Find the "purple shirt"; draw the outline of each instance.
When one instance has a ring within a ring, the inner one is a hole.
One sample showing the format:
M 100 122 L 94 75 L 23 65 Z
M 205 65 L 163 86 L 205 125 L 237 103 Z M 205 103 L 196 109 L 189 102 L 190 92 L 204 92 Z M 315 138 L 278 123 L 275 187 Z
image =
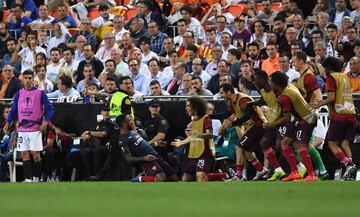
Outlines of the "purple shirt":
M 239 47 L 245 48 L 247 43 L 250 41 L 251 36 L 251 32 L 249 30 L 245 29 L 245 30 L 240 33 L 239 33 L 235 31 L 232 36 L 232 44 L 236 47 L 241 48 Z

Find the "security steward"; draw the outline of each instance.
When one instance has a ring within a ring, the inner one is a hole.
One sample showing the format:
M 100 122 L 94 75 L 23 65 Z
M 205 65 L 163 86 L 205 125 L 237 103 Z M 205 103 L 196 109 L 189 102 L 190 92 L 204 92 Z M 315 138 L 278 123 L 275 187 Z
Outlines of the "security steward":
M 153 146 L 158 153 L 164 158 L 166 159 L 166 142 L 165 140 L 169 129 L 169 125 L 168 122 L 160 113 L 161 108 L 159 103 L 157 100 L 153 100 L 149 102 L 148 107 L 150 114 L 150 119 L 146 120 L 144 124 L 144 129 L 148 137 L 148 143 Z

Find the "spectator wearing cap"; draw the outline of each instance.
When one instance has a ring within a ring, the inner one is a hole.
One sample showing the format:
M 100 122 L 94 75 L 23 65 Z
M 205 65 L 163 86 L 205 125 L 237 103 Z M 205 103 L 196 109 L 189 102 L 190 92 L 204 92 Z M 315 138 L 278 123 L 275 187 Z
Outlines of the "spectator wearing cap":
M 272 23 L 274 19 L 277 14 L 277 12 L 273 10 L 272 9 L 272 5 L 271 0 L 262 0 L 261 3 L 263 7 L 262 11 L 256 16 L 256 19 L 261 20 L 268 23 Z
M 114 17 L 114 15 L 110 13 L 109 12 L 109 6 L 106 4 L 102 4 L 99 6 L 99 10 L 100 16 L 91 21 L 93 27 L 97 28 L 110 26 L 112 25 L 112 21 Z
M 148 95 L 151 96 L 169 96 L 170 94 L 166 91 L 161 88 L 160 83 L 158 80 L 152 80 L 150 83 L 150 90 Z M 166 101 L 169 99 L 158 99 L 162 101 L 165 100 L 163 101 L 167 100 Z
M 149 22 L 148 23 L 148 29 L 150 36 L 151 49 L 154 53 L 159 54 L 165 52 L 165 47 L 164 49 L 163 43 L 164 39 L 168 36 L 166 34 L 160 31 L 158 23 L 152 20 Z
M 148 62 L 148 67 L 150 71 L 151 80 L 156 80 L 160 83 L 160 87 L 161 89 L 165 89 L 168 84 L 169 84 L 170 80 L 171 79 L 162 72 L 160 72 L 159 64 L 160 64 L 158 60 L 156 59 L 150 59 Z
M 92 26 L 90 17 L 85 19 L 81 20 L 80 31 L 75 33 L 69 40 L 70 44 L 68 44 L 68 46 L 73 47 L 75 47 L 75 43 L 74 43 L 79 35 L 84 35 L 88 43 L 92 44 L 95 47 L 97 44 L 97 39 L 93 32 L 92 32 L 91 28 Z
M 204 40 L 205 36 L 205 32 L 201 24 L 197 19 L 192 17 L 192 13 L 193 9 L 189 6 L 185 6 L 181 8 L 181 14 L 184 20 L 189 28 L 194 34 L 195 38 L 201 42 Z
M 234 19 L 234 22 L 235 30 L 231 37 L 232 43 L 235 47 L 244 49 L 245 51 L 246 45 L 250 40 L 251 36 L 251 32 L 247 29 L 245 29 L 245 17 L 243 16 L 239 16 Z
M 218 15 L 215 20 L 216 24 L 215 23 L 216 35 L 216 41 L 217 43 L 221 43 L 221 37 L 222 33 L 226 32 L 230 34 L 231 36 L 232 32 L 226 27 L 227 23 L 227 19 L 226 17 L 222 15 Z
M 130 29 L 129 29 L 131 34 L 131 38 L 132 38 L 136 46 L 136 47 L 140 47 L 140 43 L 139 39 L 142 38 L 150 38 L 150 34 L 149 33 L 145 27 L 145 23 L 143 18 L 134 18 L 131 23 Z
M 329 18 L 329 22 L 334 23 L 339 28 L 341 28 L 341 22 L 343 17 L 346 16 L 350 16 L 351 12 L 350 10 L 346 8 L 346 0 L 336 0 L 335 3 L 335 8 L 331 8 L 328 10 Z
M 117 48 L 118 46 L 116 43 L 114 34 L 111 32 L 107 32 L 109 33 L 106 33 L 104 38 L 105 44 L 104 46 L 100 47 L 95 55 L 95 57 L 102 61 L 104 63 L 109 59 L 111 59 L 111 51 L 113 48 Z
M 150 118 L 145 121 L 144 122 L 144 129 L 148 137 L 148 143 L 153 146 L 158 153 L 162 156 L 166 156 L 166 142 L 165 142 L 167 134 L 169 130 L 169 124 L 167 120 L 160 114 L 161 109 L 160 104 L 157 100 L 153 100 L 149 102 L 149 106 Z

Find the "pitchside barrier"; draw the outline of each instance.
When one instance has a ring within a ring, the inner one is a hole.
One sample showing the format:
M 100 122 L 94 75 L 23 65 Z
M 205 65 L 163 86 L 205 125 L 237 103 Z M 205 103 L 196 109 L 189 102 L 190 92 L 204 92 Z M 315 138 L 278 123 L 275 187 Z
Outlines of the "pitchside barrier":
M 104 103 L 90 103 L 74 102 L 72 103 L 53 103 L 55 111 L 52 121 L 55 126 L 59 127 L 68 133 L 73 133 L 79 136 L 86 130 L 95 130 L 97 121 L 97 117 L 100 113 Z M 181 97 L 174 97 L 171 100 L 162 98 L 158 100 L 161 107 L 161 114 L 168 120 L 170 127 L 167 138 L 168 141 L 172 141 L 176 137 L 181 136 L 185 136 L 184 130 L 190 121 L 190 119 L 185 111 L 185 98 Z M 325 140 L 325 144 L 320 152 L 323 158 L 325 164 L 330 173 L 330 177 L 333 178 L 336 170 L 342 167 L 341 165 L 328 149 Z M 150 117 L 147 102 L 156 97 L 145 97 L 144 102 L 133 103 L 136 119 L 143 123 Z M 357 132 L 357 137 L 351 147 L 353 155 L 353 161 L 360 167 L 360 131 Z M 209 102 L 214 103 L 215 109 L 215 113 L 224 112 L 226 108 L 226 103 L 222 100 L 215 101 L 209 98 Z M 320 110 L 321 119 L 327 127 L 328 124 L 328 115 L 326 107 L 325 107 Z M 356 108 L 360 108 L 360 95 L 354 95 Z M 0 103 L 0 110 L 2 115 L 4 105 Z M 1 116 L 0 121 L 4 121 L 2 116 Z

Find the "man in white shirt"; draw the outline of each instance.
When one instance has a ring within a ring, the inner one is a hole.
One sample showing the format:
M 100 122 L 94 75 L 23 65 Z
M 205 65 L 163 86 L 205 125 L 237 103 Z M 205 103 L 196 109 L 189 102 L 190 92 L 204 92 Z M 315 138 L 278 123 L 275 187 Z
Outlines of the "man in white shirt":
M 216 15 L 216 42 L 221 44 L 221 37 L 222 33 L 226 32 L 232 35 L 232 32 L 226 27 L 227 23 L 227 21 L 226 17 L 222 15 L 218 15 L 217 17 Z
M 205 37 L 205 32 L 201 24 L 197 19 L 192 17 L 192 13 L 193 9 L 189 6 L 185 6 L 181 8 L 181 14 L 183 18 L 187 24 L 190 30 L 194 33 L 196 41 L 200 44 L 201 44 Z
M 111 26 L 112 25 L 112 21 L 114 17 L 114 15 L 109 13 L 109 6 L 106 4 L 102 4 L 99 6 L 99 10 L 100 16 L 92 20 L 92 26 L 96 28 Z
M 158 60 L 156 59 L 150 59 L 148 63 L 148 65 L 151 75 L 151 80 L 157 80 L 159 83 L 161 87 L 161 89 L 165 89 L 170 81 L 170 78 L 165 75 L 161 72 L 159 71 L 160 69 L 159 64 L 160 64 Z
M 202 81 L 203 86 L 206 87 L 208 83 L 211 78 L 211 77 L 208 73 L 203 70 L 203 67 L 202 62 L 200 58 L 194 58 L 192 61 L 192 71 L 191 75 L 200 77 Z
M 288 82 L 291 83 L 295 80 L 296 80 L 300 77 L 300 73 L 295 70 L 291 68 L 290 69 L 289 57 L 285 55 L 280 55 L 279 58 L 279 62 L 280 68 L 282 73 L 285 73 L 288 77 L 289 78 Z
M 86 63 L 84 66 L 83 75 L 84 73 L 84 79 L 79 82 L 77 86 L 77 90 L 80 94 L 84 94 L 83 93 L 89 84 L 91 81 L 91 83 L 95 83 L 99 88 L 101 84 L 101 82 L 97 79 L 95 77 L 95 71 L 94 66 L 89 63 Z
M 70 68 L 73 73 L 73 75 L 75 75 L 78 68 L 79 62 L 80 61 L 75 60 L 74 57 L 75 54 L 73 49 L 68 47 L 67 46 L 64 50 L 63 48 L 63 60 L 62 67 L 66 68 Z
M 174 36 L 174 42 L 176 48 L 177 46 L 177 50 L 183 43 L 183 36 L 182 36 L 186 31 L 188 27 L 184 19 L 180 19 L 177 23 L 178 34 L 175 38 Z
M 32 31 L 28 33 L 26 37 L 26 41 L 27 47 L 24 48 L 19 52 L 22 43 L 18 43 L 15 51 L 12 58 L 12 62 L 16 62 L 21 61 L 21 72 L 23 72 L 28 69 L 32 69 L 32 68 L 35 63 L 35 58 L 34 58 L 36 54 L 41 52 L 45 54 L 46 54 L 46 50 L 43 48 L 36 45 L 36 33 Z
M 80 62 L 86 59 L 85 58 L 83 55 L 83 50 L 84 46 L 87 42 L 87 40 L 84 35 L 79 35 L 76 39 L 75 43 L 76 47 L 75 54 L 75 60 Z
M 116 43 L 114 34 L 111 32 L 107 32 L 109 33 L 106 33 L 104 38 L 105 44 L 105 46 L 100 47 L 95 55 L 95 57 L 102 61 L 104 63 L 109 59 L 111 59 L 111 49 L 114 48 L 118 47 L 118 45 Z
M 66 75 L 61 75 L 57 80 L 57 84 L 58 90 L 54 91 L 56 92 L 49 93 L 47 94 L 48 98 L 54 98 L 67 97 L 71 97 L 75 96 L 80 97 L 80 95 L 78 91 L 73 88 L 73 85 L 71 77 Z
M 178 52 L 174 50 L 169 53 L 170 66 L 165 67 L 163 71 L 163 74 L 167 76 L 167 77 L 171 79 L 172 77 L 173 79 L 174 73 L 174 66 L 179 60 L 179 54 L 177 53 Z
M 47 77 L 51 82 L 55 83 L 56 81 L 56 79 L 62 65 L 60 62 L 60 52 L 61 52 L 59 48 L 55 47 L 50 50 L 51 59 L 52 63 L 48 65 L 47 66 Z
M 47 56 L 51 55 L 50 54 L 50 50 L 54 47 L 56 47 L 61 43 L 66 43 L 69 37 L 70 37 L 70 33 L 69 32 L 63 24 L 59 22 L 59 23 L 54 24 L 53 28 L 55 36 L 51 37 L 48 43 L 47 50 Z
M 49 13 L 48 6 L 44 4 L 39 6 L 39 18 L 31 22 L 29 25 L 32 29 L 48 29 L 52 27 L 52 22 L 54 19 L 53 17 L 49 16 L 48 11 Z
M 225 59 L 226 61 L 228 54 L 228 50 L 234 48 L 236 49 L 236 47 L 231 44 L 231 34 L 230 34 L 227 32 L 223 32 L 221 35 L 221 40 L 222 48 L 223 52 L 222 57 L 221 59 Z
M 123 54 L 121 49 L 117 48 L 112 48 L 111 51 L 111 59 L 113 59 L 115 61 L 116 65 L 116 74 L 119 78 L 121 75 L 125 75 L 125 73 L 128 68 L 128 64 L 124 62 L 122 58 Z
M 37 84 L 37 88 L 43 90 L 47 93 L 49 93 L 53 91 L 54 86 L 52 82 L 48 79 L 46 77 L 46 66 L 42 65 L 36 65 L 35 68 L 36 78 L 35 76 L 35 81 Z
M 113 25 L 113 32 L 115 36 L 115 40 L 118 42 L 122 40 L 122 35 L 127 32 L 128 33 L 130 32 L 124 28 L 125 21 L 123 16 L 117 15 L 115 15 L 113 19 L 112 25 Z

